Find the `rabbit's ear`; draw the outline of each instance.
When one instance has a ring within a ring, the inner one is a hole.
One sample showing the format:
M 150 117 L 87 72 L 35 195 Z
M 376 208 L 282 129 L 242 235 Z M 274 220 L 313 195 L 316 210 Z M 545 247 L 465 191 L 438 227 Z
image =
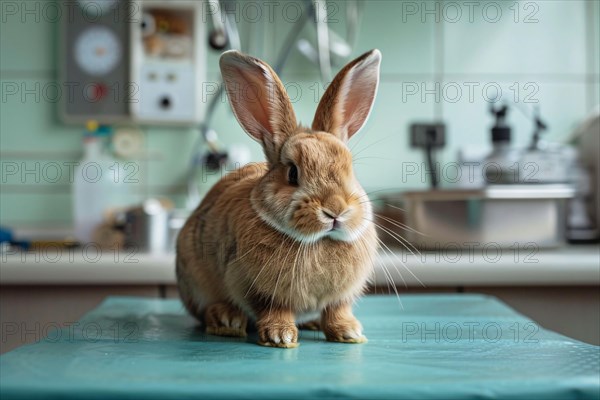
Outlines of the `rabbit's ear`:
M 271 67 L 259 59 L 232 50 L 223 53 L 220 59 L 220 67 L 231 106 L 234 114 L 242 127 L 249 135 L 262 144 L 267 158 L 271 162 L 277 162 L 279 158 L 279 151 L 286 138 L 295 132 L 297 128 L 296 118 L 291 103 L 283 85 L 278 77 Z
M 346 143 L 354 134 L 360 130 L 367 120 L 374 102 L 379 82 L 379 72 L 381 60 L 381 54 L 379 50 L 375 49 L 366 53 L 349 63 L 338 73 L 325 92 L 315 114 L 312 129 L 332 133 Z

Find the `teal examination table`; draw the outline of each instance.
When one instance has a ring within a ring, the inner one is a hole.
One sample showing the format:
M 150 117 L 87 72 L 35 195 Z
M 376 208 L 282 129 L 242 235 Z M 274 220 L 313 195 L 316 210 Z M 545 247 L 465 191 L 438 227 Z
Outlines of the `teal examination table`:
M 225 338 L 205 335 L 192 318 L 186 315 L 179 301 L 121 297 L 110 298 L 71 327 L 50 332 L 44 341 L 16 349 L 0 357 L 0 399 L 66 398 L 131 399 L 193 398 L 202 399 L 237 398 L 275 399 L 337 398 L 380 399 L 600 399 L 600 349 L 543 329 L 494 298 L 478 295 L 401 295 L 401 306 L 396 296 L 368 296 L 359 301 L 355 308 L 356 314 L 363 323 L 369 343 L 356 345 L 325 342 L 321 332 L 301 331 L 299 348 L 291 349 L 266 348 L 256 345 L 256 334 L 251 332 L 247 339 Z

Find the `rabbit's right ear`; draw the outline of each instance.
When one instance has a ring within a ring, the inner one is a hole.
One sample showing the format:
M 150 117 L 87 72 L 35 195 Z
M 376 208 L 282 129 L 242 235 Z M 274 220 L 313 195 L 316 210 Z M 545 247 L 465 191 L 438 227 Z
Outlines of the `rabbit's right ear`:
M 262 143 L 265 154 L 269 162 L 276 163 L 279 159 L 280 149 L 285 140 L 297 130 L 297 124 L 295 114 L 288 96 L 282 83 L 270 66 L 259 59 L 232 50 L 223 53 L 220 59 L 220 67 L 230 104 L 234 114 L 242 127 L 251 137 Z

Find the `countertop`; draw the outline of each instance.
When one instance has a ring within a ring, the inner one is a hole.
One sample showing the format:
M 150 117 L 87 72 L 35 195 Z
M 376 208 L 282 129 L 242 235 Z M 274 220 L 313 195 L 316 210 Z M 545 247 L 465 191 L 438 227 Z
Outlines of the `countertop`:
M 600 285 L 600 245 L 581 245 L 550 249 L 502 249 L 490 248 L 486 251 L 473 250 L 412 253 L 406 251 L 396 250 L 380 252 L 375 264 L 375 284 L 385 286 L 390 279 L 399 287 L 430 287 L 471 285 L 522 286 L 557 285 Z M 140 254 L 133 252 L 100 251 L 95 248 L 82 249 L 69 249 L 38 252 L 15 252 L 2 254 L 0 265 L 0 285 L 98 285 L 119 284 L 138 285 L 153 284 L 170 285 L 175 283 L 175 254 Z

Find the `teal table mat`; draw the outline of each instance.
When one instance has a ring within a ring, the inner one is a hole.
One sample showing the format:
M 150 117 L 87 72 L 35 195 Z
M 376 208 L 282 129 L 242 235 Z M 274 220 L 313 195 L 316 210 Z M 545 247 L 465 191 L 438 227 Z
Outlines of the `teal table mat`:
M 600 349 L 543 329 L 491 296 L 456 294 L 452 295 L 419 295 L 393 296 L 368 296 L 358 302 L 355 309 L 370 342 L 359 345 L 328 343 L 320 332 L 301 331 L 299 348 L 291 349 L 268 348 L 255 345 L 256 333 L 251 333 L 247 339 L 225 338 L 205 335 L 192 318 L 186 315 L 180 301 L 122 297 L 109 298 L 79 321 L 78 325 L 50 332 L 44 341 L 16 349 L 0 357 L 0 399 L 64 398 L 135 399 L 193 398 L 204 399 L 229 398 L 281 399 L 328 398 L 384 399 L 600 399 Z

